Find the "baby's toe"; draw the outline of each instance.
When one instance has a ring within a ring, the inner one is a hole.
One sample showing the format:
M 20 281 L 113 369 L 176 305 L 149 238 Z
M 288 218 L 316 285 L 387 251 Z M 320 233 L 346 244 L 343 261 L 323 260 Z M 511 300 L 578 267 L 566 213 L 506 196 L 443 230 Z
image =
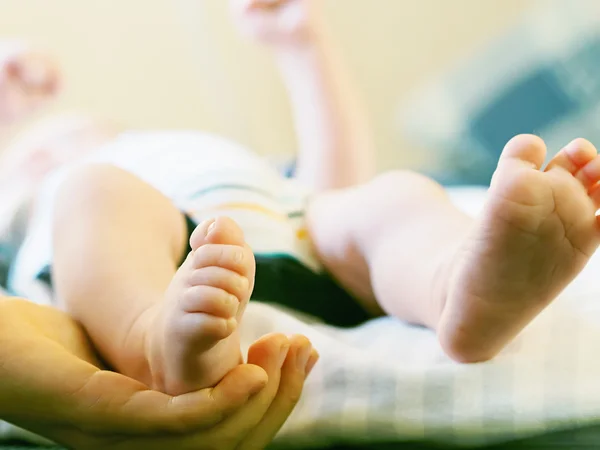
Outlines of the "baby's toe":
M 208 286 L 223 290 L 235 296 L 240 302 L 248 300 L 251 284 L 250 279 L 236 272 L 221 267 L 211 266 L 192 271 L 188 276 L 188 284 L 190 287 L 195 286 Z
M 542 139 L 533 135 L 518 135 L 510 140 L 506 145 L 500 157 L 499 165 L 509 162 L 515 162 L 521 165 L 525 164 L 536 169 L 540 169 L 545 159 L 546 153 L 546 146 Z
M 241 246 L 245 243 L 243 231 L 232 219 L 225 217 L 219 217 L 213 220 L 207 220 L 198 225 L 190 238 L 190 245 L 193 251 L 204 245 L 209 243 L 216 244 L 237 245 Z
M 236 330 L 238 323 L 236 317 L 231 317 L 227 319 L 204 313 L 198 313 L 194 314 L 185 314 L 180 316 L 178 324 L 173 328 L 177 330 L 178 339 L 182 339 L 196 348 L 198 352 L 212 347 L 220 341 L 227 338 Z
M 588 191 L 595 187 L 600 180 L 600 156 L 597 156 L 594 158 L 576 172 L 575 176 L 577 179 Z
M 187 313 L 203 313 L 226 319 L 228 319 L 236 316 L 240 302 L 236 296 L 222 289 L 211 286 L 203 285 L 189 287 L 182 294 L 180 301 L 181 308 Z
M 252 277 L 254 266 L 254 257 L 252 251 L 246 246 L 218 244 L 205 244 L 193 252 L 191 256 L 191 265 L 193 269 L 199 269 L 207 267 L 218 267 L 232 271 L 248 278 Z
M 552 170 L 554 168 L 559 167 L 574 175 L 578 174 L 582 168 L 595 159 L 598 153 L 595 147 L 587 140 L 579 138 L 572 141 L 565 147 L 551 160 L 546 169 L 546 171 Z

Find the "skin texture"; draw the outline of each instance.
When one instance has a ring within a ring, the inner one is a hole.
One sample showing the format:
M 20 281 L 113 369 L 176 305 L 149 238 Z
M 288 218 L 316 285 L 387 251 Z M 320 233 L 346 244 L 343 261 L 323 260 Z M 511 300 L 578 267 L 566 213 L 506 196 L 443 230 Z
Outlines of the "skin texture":
M 55 309 L 35 305 L 21 299 L 1 299 L 0 308 L 0 417 L 71 448 L 82 449 L 100 449 L 104 448 L 127 449 L 147 448 L 210 449 L 262 449 L 270 442 L 293 408 L 301 393 L 304 380 L 318 359 L 308 341 L 300 336 L 269 335 L 256 342 L 249 351 L 248 364 L 238 366 L 215 387 L 177 397 L 172 397 L 150 389 L 141 383 L 122 375 L 104 370 L 98 363 L 90 344 L 79 326 L 67 315 Z M 301 358 L 307 351 L 310 355 L 308 362 Z

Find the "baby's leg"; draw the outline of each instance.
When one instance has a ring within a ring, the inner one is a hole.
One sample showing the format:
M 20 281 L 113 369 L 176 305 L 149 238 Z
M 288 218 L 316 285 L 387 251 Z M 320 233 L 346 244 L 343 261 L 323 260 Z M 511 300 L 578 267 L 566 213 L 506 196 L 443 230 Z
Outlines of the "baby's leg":
M 600 160 L 594 147 L 585 140 L 573 141 L 556 156 L 545 171 L 540 171 L 546 151 L 543 141 L 533 136 L 519 136 L 507 144 L 496 171 L 485 209 L 478 221 L 469 218 L 454 207 L 439 186 L 424 177 L 408 173 L 388 174 L 362 187 L 325 194 L 316 198 L 309 209 L 309 220 L 313 241 L 324 263 L 331 273 L 371 311 L 387 313 L 436 330 L 443 348 L 455 359 L 467 362 L 486 360 L 494 356 L 570 283 L 581 270 L 598 246 L 600 235 L 595 212 L 600 202 L 600 192 L 596 185 L 600 179 Z
M 97 165 L 83 168 L 71 175 L 61 188 L 55 212 L 53 280 L 59 299 L 82 324 L 107 363 L 119 371 L 154 387 L 174 395 L 214 384 L 241 361 L 238 335 L 235 330 L 253 286 L 254 260 L 241 231 L 231 220 L 222 218 L 198 226 L 190 240 L 192 250 L 178 269 L 186 248 L 187 232 L 184 217 L 163 195 L 131 174 L 109 165 Z

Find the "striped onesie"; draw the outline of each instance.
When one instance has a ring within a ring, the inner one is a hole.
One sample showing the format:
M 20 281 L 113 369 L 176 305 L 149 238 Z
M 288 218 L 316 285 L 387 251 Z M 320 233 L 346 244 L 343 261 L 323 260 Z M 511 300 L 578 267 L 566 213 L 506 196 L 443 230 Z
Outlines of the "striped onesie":
M 243 231 L 247 242 L 255 254 L 257 262 L 257 278 L 253 298 L 285 305 L 317 316 L 326 321 L 344 325 L 349 316 L 351 324 L 366 318 L 356 303 L 328 278 L 312 250 L 305 222 L 305 207 L 311 192 L 293 179 L 284 177 L 268 163 L 255 154 L 236 144 L 209 134 L 192 131 L 168 131 L 164 132 L 126 132 L 77 165 L 93 163 L 109 163 L 129 172 L 151 185 L 168 198 L 185 214 L 191 232 L 198 223 L 217 216 L 227 216 L 236 221 Z M 49 177 L 41 191 L 29 231 L 9 275 L 9 288 L 18 295 L 39 298 L 39 291 L 51 287 L 52 245 L 51 221 L 57 189 L 73 165 L 60 170 Z M 343 305 L 345 318 L 341 320 L 338 307 Z

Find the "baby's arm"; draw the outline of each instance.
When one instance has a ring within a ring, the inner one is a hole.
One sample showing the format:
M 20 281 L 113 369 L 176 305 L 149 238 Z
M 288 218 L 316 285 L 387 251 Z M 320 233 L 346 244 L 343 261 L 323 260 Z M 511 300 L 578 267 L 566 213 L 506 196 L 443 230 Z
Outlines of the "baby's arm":
M 375 156 L 370 128 L 362 106 L 359 102 L 351 82 L 319 13 L 316 2 L 312 0 L 238 0 L 236 4 L 241 27 L 248 34 L 272 48 L 290 97 L 299 146 L 295 175 L 300 180 L 316 190 L 335 189 L 360 183 L 370 179 L 375 172 Z

